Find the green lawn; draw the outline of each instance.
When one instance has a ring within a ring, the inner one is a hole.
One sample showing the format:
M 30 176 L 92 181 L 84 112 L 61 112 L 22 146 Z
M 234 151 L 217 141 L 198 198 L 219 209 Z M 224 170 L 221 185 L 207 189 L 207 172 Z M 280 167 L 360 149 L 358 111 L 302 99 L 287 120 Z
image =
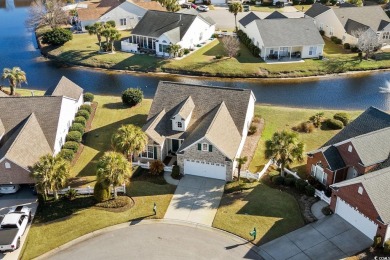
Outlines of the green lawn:
M 255 108 L 255 114 L 260 115 L 265 119 L 265 126 L 258 147 L 255 152 L 253 159 L 250 164 L 249 171 L 256 172 L 262 169 L 264 165 L 268 160 L 264 158 L 265 145 L 265 141 L 271 139 L 274 132 L 283 130 L 284 129 L 288 130 L 302 122 L 309 120 L 310 116 L 311 116 L 318 112 L 324 112 L 326 118 L 332 118 L 335 113 L 341 111 L 317 109 L 311 109 L 293 108 L 270 106 L 257 105 Z M 299 133 L 299 137 L 306 144 L 306 152 L 310 151 L 319 147 L 336 134 L 340 130 L 326 130 L 316 129 L 311 133 Z M 362 111 L 348 111 L 351 117 L 352 118 L 356 118 Z M 293 166 L 298 166 L 305 163 L 295 163 Z
M 253 240 L 249 233 L 255 226 L 257 230 L 257 238 L 253 242 L 259 245 L 267 242 L 303 226 L 304 222 L 297 202 L 294 197 L 287 193 L 269 187 L 263 183 L 256 182 L 252 183 L 245 183 L 243 189 L 243 193 L 228 194 L 224 194 L 219 208 L 213 223 L 213 227 L 219 228 L 238 235 L 248 240 Z M 226 189 L 233 186 L 237 183 L 230 183 L 226 185 Z
M 295 5 L 294 7 L 299 11 L 301 11 L 305 12 L 313 5 Z M 303 6 L 303 11 L 302 9 Z

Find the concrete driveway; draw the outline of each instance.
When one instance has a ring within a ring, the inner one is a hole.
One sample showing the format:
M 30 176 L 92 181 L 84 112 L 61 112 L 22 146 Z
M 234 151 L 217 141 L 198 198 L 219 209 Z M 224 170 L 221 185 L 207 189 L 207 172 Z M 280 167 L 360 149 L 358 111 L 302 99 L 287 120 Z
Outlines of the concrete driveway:
M 37 197 L 32 194 L 31 190 L 27 187 L 24 187 L 16 193 L 12 194 L 2 195 L 0 198 L 0 216 L 8 213 L 10 207 L 21 205 L 25 205 L 32 209 L 32 215 L 34 216 L 38 205 L 37 201 Z M 19 255 L 29 231 L 30 225 L 28 225 L 26 230 L 21 240 L 21 245 L 19 249 L 12 252 L 4 253 L 6 254 L 0 253 L 0 259 L 8 260 L 15 259 L 15 260 L 19 259 Z
M 358 230 L 336 214 L 325 218 L 313 223 L 305 226 L 259 247 L 259 253 L 264 259 L 269 260 L 295 259 L 304 260 L 308 259 L 323 260 L 331 260 L 344 258 L 359 252 L 373 244 L 371 240 Z
M 180 181 L 173 196 L 164 218 L 188 221 L 205 225 L 211 226 L 218 208 L 224 189 L 225 182 L 221 180 L 201 177 L 189 175 L 185 175 Z

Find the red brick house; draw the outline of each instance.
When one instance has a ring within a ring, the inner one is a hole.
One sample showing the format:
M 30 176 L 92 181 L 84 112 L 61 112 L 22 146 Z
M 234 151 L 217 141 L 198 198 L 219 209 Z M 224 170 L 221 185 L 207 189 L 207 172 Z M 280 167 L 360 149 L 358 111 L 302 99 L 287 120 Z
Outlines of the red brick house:
M 332 193 L 331 202 L 330 206 L 332 210 L 358 229 L 368 237 L 373 239 L 375 235 L 380 235 L 383 241 L 390 239 L 390 231 L 389 227 L 390 219 L 390 193 L 387 191 L 390 183 L 390 158 L 386 163 L 383 168 L 361 176 L 331 185 Z
M 370 107 L 320 148 L 308 153 L 306 169 L 308 173 L 315 178 L 327 188 L 332 184 L 355 178 L 374 170 L 390 158 L 390 114 L 373 107 Z

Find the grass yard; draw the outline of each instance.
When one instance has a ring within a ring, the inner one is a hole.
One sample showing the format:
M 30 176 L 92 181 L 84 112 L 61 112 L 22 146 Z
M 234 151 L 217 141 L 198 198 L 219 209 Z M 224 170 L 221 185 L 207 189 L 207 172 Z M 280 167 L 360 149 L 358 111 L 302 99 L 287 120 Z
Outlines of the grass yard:
M 254 239 L 248 234 L 255 226 L 257 230 L 257 237 L 254 243 L 260 245 L 303 226 L 304 222 L 297 202 L 293 196 L 287 193 L 269 187 L 263 183 L 255 182 L 253 183 L 247 183 L 243 184 L 243 192 L 232 193 L 223 195 L 221 203 L 213 223 L 213 227 L 219 228 L 238 235 L 248 240 Z M 236 184 L 236 182 L 227 184 L 225 188 L 228 189 Z
M 297 9 L 299 11 L 307 12 L 306 11 L 313 5 L 294 5 L 293 7 Z M 303 11 L 302 9 L 303 6 Z
M 252 161 L 249 167 L 249 171 L 256 172 L 262 169 L 267 160 L 264 155 L 265 147 L 265 141 L 271 139 L 274 132 L 284 130 L 284 129 L 288 130 L 302 122 L 309 120 L 310 116 L 311 116 L 318 112 L 324 112 L 326 118 L 332 118 L 335 113 L 340 112 L 346 112 L 344 111 L 327 110 L 317 109 L 311 109 L 293 108 L 270 106 L 257 105 L 255 108 L 255 114 L 263 117 L 265 121 L 265 126 L 259 143 Z M 307 152 L 319 147 L 336 134 L 340 130 L 326 130 L 316 129 L 311 133 L 299 133 L 300 139 L 305 143 Z M 363 111 L 348 111 L 352 120 L 355 118 Z M 298 166 L 304 164 L 298 162 L 292 166 Z

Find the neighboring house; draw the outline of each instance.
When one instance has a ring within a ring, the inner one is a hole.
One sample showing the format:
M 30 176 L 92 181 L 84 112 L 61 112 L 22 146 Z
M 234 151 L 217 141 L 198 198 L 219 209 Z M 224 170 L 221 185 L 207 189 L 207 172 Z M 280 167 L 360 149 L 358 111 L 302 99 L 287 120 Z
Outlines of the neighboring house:
M 240 29 L 245 32 L 255 46 L 259 47 L 261 51 L 260 56 L 265 60 L 269 59 L 292 58 L 318 58 L 323 54 L 324 42 L 315 25 L 311 19 L 301 18 L 287 18 L 282 14 L 278 12 L 275 12 L 264 19 L 256 19 L 257 16 L 253 13 L 250 13 L 239 21 Z
M 46 93 L 51 95 L 41 96 L 19 97 L 12 96 L 4 97 L 0 97 L 0 139 L 0 184 L 23 184 L 34 183 L 28 168 L 38 161 L 40 157 L 46 154 L 57 154 L 60 150 L 65 141 L 65 137 L 79 107 L 82 102 L 83 90 L 78 86 L 69 80 L 63 77 L 56 87 Z
M 357 31 L 365 31 L 369 29 L 373 30 L 383 42 L 390 42 L 390 25 L 389 27 L 390 20 L 380 5 L 357 7 L 352 7 L 332 8 L 315 2 L 312 7 L 305 12 L 305 16 L 313 18 L 318 29 L 324 31 L 325 36 L 330 37 L 334 36 L 340 39 L 345 43 L 356 44 L 358 39 L 353 35 Z
M 327 187 L 333 184 L 352 179 L 385 166 L 384 163 L 390 162 L 390 114 L 373 107 L 370 107 L 362 114 L 343 129 L 320 148 L 316 150 L 309 152 L 306 167 L 307 172 Z
M 240 156 L 254 112 L 255 98 L 251 90 L 216 87 L 169 82 L 160 82 L 157 89 L 146 123 L 143 128 L 149 139 L 149 143 L 145 152 L 135 158 L 135 160 L 165 160 L 170 157 L 177 158 L 177 164 L 180 168 L 181 173 L 231 181 L 237 163 L 235 159 Z
M 84 31 L 86 26 L 90 25 L 97 22 L 106 22 L 111 20 L 115 21 L 116 28 L 120 30 L 129 29 L 133 29 L 139 21 L 144 15 L 148 10 L 156 10 L 165 11 L 165 8 L 161 6 L 158 2 L 149 0 L 104 0 L 100 1 L 83 2 L 83 4 L 87 4 L 89 6 L 86 8 L 81 8 L 77 10 L 78 12 L 79 28 Z
M 172 44 L 177 44 L 181 46 L 181 48 L 194 48 L 197 44 L 202 43 L 211 38 L 215 31 L 215 23 L 213 20 L 206 16 L 178 13 L 155 11 L 148 11 L 133 30 L 131 35 L 128 40 L 128 43 L 133 44 L 135 48 L 133 51 L 138 51 L 138 49 L 146 49 L 155 52 L 159 55 L 168 55 L 167 47 Z
M 382 243 L 390 238 L 390 231 L 389 227 L 390 219 L 390 195 L 389 191 L 390 181 L 390 166 L 355 178 L 331 185 L 332 191 L 331 203 L 330 206 L 332 210 L 354 226 L 371 239 L 374 239 L 374 235 L 380 235 L 382 239 Z

